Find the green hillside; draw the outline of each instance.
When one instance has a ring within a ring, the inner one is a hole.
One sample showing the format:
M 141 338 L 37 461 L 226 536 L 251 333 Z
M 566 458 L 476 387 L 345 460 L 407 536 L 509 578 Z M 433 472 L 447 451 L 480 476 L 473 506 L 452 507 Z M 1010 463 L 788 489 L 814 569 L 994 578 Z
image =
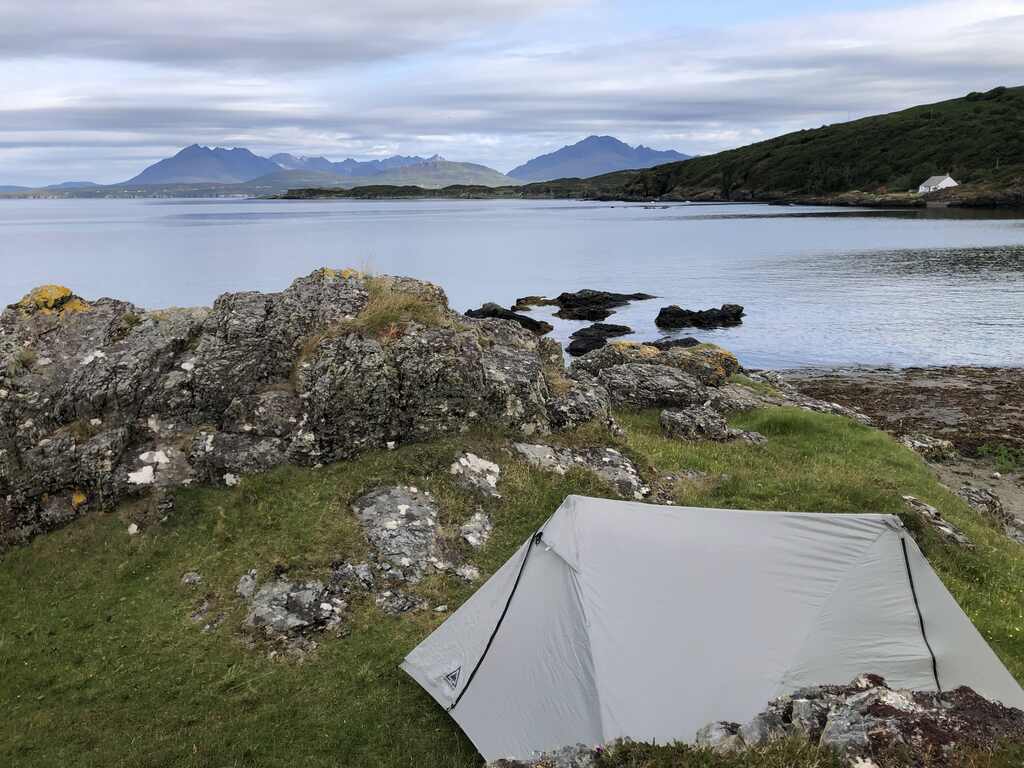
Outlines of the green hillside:
M 903 193 L 916 188 L 927 177 L 948 172 L 958 181 L 973 188 L 996 190 L 1024 186 L 1024 87 L 999 88 L 984 93 L 810 130 L 802 130 L 737 149 L 644 170 L 614 173 L 583 180 L 568 179 L 529 185 L 523 190 L 533 195 L 697 199 L 711 197 L 726 199 L 768 199 L 789 196 L 822 196 L 857 190 L 878 193 Z
M 433 189 L 454 185 L 476 185 L 488 187 L 499 187 L 519 184 L 519 182 L 493 169 L 479 164 L 441 160 L 432 160 L 422 163 L 393 169 L 370 177 L 347 179 L 343 181 L 342 186 L 353 187 L 372 185 L 416 186 Z

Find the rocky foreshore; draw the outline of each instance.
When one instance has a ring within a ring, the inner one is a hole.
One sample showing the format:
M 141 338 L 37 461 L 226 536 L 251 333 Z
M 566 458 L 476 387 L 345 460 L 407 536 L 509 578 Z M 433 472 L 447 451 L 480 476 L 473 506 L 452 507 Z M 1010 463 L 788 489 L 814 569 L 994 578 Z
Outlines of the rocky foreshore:
M 0 324 L 0 549 L 61 525 L 92 508 L 108 508 L 126 498 L 142 499 L 139 524 L 160 520 L 172 510 L 175 488 L 195 483 L 236 484 L 241 476 L 289 463 L 312 466 L 352 457 L 361 452 L 458 433 L 478 424 L 492 424 L 529 437 L 571 428 L 594 419 L 608 421 L 611 407 L 657 407 L 682 411 L 663 420 L 674 433 L 713 439 L 736 439 L 718 413 L 758 403 L 751 390 L 728 383 L 741 366 L 731 354 L 711 345 L 657 347 L 616 341 L 581 357 L 566 370 L 561 346 L 510 318 L 472 318 L 452 312 L 440 287 L 408 278 L 376 276 L 324 268 L 297 280 L 281 293 L 231 293 L 220 296 L 211 308 L 147 310 L 116 299 L 87 300 L 60 286 L 40 287 L 2 312 Z M 640 297 L 583 293 L 560 298 L 570 308 L 635 300 Z
M 786 380 L 806 395 L 837 402 L 870 415 L 876 424 L 919 453 L 929 462 L 940 479 L 974 508 L 1007 527 L 1010 536 L 1024 542 L 1024 368 L 951 366 L 947 367 L 894 369 L 888 368 L 808 369 L 785 372 Z

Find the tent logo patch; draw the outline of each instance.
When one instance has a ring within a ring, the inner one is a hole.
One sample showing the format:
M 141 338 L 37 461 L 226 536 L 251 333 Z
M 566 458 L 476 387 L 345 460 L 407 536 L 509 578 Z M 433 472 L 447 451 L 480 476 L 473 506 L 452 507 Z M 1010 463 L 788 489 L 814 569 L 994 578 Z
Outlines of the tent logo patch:
M 461 665 L 454 670 L 444 675 L 443 679 L 449 686 L 452 690 L 456 690 L 459 682 L 461 671 Z

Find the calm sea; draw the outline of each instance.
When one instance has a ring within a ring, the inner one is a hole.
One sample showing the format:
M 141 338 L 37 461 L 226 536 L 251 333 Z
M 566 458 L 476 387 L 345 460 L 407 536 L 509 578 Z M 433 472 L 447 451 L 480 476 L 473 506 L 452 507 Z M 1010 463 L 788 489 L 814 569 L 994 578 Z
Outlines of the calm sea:
M 695 309 L 739 302 L 748 312 L 742 327 L 691 334 L 730 347 L 748 367 L 782 367 L 860 364 L 905 366 L 951 364 L 1024 365 L 1024 221 L 1018 218 L 739 205 L 639 205 L 552 201 L 451 201 L 309 202 L 217 200 L 0 200 L 0 303 L 13 302 L 38 283 L 61 282 L 88 299 L 111 295 L 148 307 L 207 304 L 224 291 L 283 289 L 295 277 L 325 265 L 415 276 L 440 283 L 458 311 L 492 300 L 509 306 L 517 296 L 591 288 L 655 293 L 659 299 L 631 304 L 608 319 L 631 326 L 640 340 L 661 336 L 652 322 L 660 306 L 672 303 Z M 558 322 L 555 336 L 564 341 L 581 323 Z

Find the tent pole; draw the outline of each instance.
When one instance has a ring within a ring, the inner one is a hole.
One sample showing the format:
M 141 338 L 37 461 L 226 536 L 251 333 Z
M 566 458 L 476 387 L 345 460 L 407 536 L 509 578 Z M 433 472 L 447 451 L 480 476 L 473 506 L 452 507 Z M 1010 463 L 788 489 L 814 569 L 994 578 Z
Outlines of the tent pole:
M 448 708 L 448 713 L 454 710 L 471 684 L 484 659 L 489 651 L 494 640 L 508 611 L 524 571 L 531 552 L 535 546 L 542 541 L 542 530 L 538 530 L 531 538 L 530 544 L 526 549 L 517 575 L 503 609 L 482 653 L 472 670 L 464 686 L 454 701 Z
M 906 570 L 913 599 L 915 608 L 917 613 L 922 637 L 931 657 L 933 675 L 938 692 L 942 694 L 942 688 L 939 680 L 936 657 L 927 636 L 923 617 L 919 603 L 910 564 L 907 546 L 905 537 L 900 537 Z

